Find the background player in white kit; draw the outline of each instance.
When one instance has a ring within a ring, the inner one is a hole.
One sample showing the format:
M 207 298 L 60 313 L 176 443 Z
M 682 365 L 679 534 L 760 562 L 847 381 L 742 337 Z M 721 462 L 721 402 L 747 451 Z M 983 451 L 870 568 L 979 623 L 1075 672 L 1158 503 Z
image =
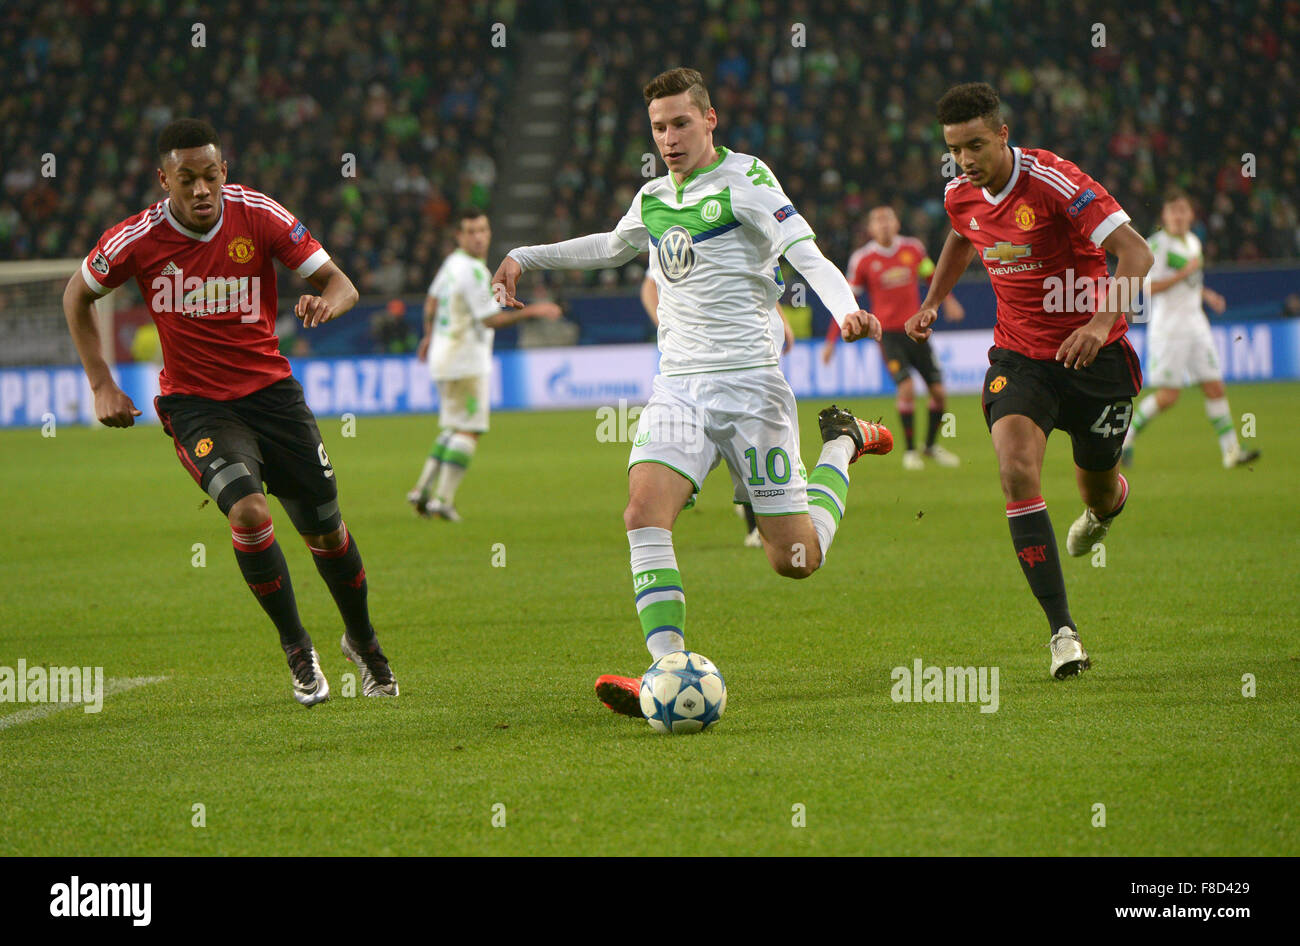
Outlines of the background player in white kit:
M 1205 396 L 1205 412 L 1218 437 L 1224 468 L 1248 464 L 1261 456 L 1258 449 L 1241 449 L 1227 399 L 1222 370 L 1202 300 L 1219 314 L 1227 308 L 1223 296 L 1204 286 L 1203 257 L 1200 239 L 1190 230 L 1195 216 L 1189 197 L 1182 191 L 1170 191 L 1162 207 L 1162 229 L 1147 239 L 1155 260 L 1149 273 L 1146 293 L 1149 318 L 1147 333 L 1148 362 L 1147 379 L 1156 390 L 1139 401 L 1123 445 L 1123 463 L 1131 464 L 1134 439 L 1155 416 L 1176 404 L 1182 388 L 1199 383 Z
M 768 320 L 780 292 L 773 270 L 783 254 L 834 314 L 847 341 L 880 336 L 879 320 L 858 308 L 843 274 L 816 248 L 813 231 L 759 159 L 713 146 L 717 117 L 698 71 L 675 68 L 656 77 L 643 89 L 655 143 L 670 172 L 645 184 L 615 230 L 559 243 L 513 249 L 492 279 L 500 302 L 513 306 L 517 277 L 529 269 L 592 269 L 619 266 L 650 249 L 650 273 L 658 286 L 660 369 L 629 457 L 629 498 L 624 516 L 631 552 L 633 591 L 646 645 L 654 659 L 684 649 L 684 591 L 673 548 L 671 526 L 711 469 L 723 459 L 752 502 L 770 564 L 783 577 L 807 578 L 822 564 L 846 506 L 849 464 L 865 453 L 888 453 L 893 439 L 885 427 L 864 423 L 832 405 L 819 418 L 824 445 L 816 467 L 807 476 L 800 458 L 795 399 L 778 365 L 778 344 Z M 597 696 L 613 711 L 640 718 L 639 679 L 607 675 L 596 681 Z
M 424 332 L 417 353 L 421 361 L 428 358 L 431 376 L 440 391 L 440 429 L 415 486 L 406 497 L 421 516 L 437 516 L 450 521 L 461 520 L 454 506 L 455 493 L 476 450 L 478 437 L 488 430 L 491 383 L 491 355 L 495 329 L 528 318 L 556 319 L 562 314 L 558 305 L 548 302 L 532 304 L 517 310 L 502 311 L 493 299 L 485 259 L 491 239 L 490 221 L 481 210 L 472 209 L 461 212 L 456 236 L 459 247 L 443 263 L 430 286 L 424 304 Z

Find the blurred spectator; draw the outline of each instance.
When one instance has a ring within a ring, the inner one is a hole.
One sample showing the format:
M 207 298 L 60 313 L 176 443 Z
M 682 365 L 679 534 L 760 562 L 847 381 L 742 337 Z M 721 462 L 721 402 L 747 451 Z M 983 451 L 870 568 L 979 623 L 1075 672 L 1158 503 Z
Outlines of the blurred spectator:
M 372 316 L 371 327 L 371 338 L 376 352 L 387 354 L 403 354 L 415 351 L 419 341 L 417 332 L 407 319 L 407 307 L 404 300 L 393 298 L 384 309 L 378 311 Z

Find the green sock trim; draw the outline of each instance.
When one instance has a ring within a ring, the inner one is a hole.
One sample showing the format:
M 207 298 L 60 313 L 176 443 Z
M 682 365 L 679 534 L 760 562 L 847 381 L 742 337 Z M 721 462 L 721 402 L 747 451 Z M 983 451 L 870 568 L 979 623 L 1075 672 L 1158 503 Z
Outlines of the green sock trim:
M 816 485 L 823 488 L 832 493 L 839 499 L 841 503 L 846 505 L 849 485 L 843 473 L 834 467 L 824 464 L 820 464 L 813 469 L 807 480 L 809 485 Z
M 1231 417 L 1218 417 L 1216 418 L 1210 418 L 1211 423 L 1216 433 L 1222 435 L 1227 433 L 1235 429 Z
M 684 636 L 684 622 L 685 612 L 684 593 L 679 570 L 672 568 L 656 568 L 637 573 L 633 577 L 634 594 L 637 598 L 638 616 L 645 638 L 665 629 L 675 630 Z M 644 599 L 653 597 L 652 592 L 660 590 L 677 593 L 680 597 L 675 596 L 648 602 Z
M 815 492 L 809 492 L 808 496 L 808 500 L 810 507 L 814 505 L 827 511 L 832 517 L 834 522 L 838 525 L 841 520 L 842 515 L 837 505 L 828 497 L 820 495 Z
M 440 458 L 442 462 L 463 467 L 467 467 L 469 465 L 472 455 L 459 451 L 444 448 L 442 456 Z

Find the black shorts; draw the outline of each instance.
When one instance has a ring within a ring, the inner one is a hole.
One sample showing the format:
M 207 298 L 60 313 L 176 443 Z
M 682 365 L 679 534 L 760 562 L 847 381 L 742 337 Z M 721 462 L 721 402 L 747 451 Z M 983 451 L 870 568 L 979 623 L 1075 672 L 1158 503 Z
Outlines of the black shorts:
M 335 531 L 341 522 L 335 478 L 314 417 L 306 403 L 299 383 L 291 376 L 244 397 L 227 402 L 188 395 L 168 395 L 155 398 L 155 406 L 165 433 L 172 437 L 178 457 L 199 486 L 207 492 L 225 515 L 240 498 L 265 490 L 279 498 L 295 527 L 302 534 L 315 535 Z
M 880 343 L 887 371 L 897 384 L 909 377 L 911 369 L 915 368 L 924 381 L 927 387 L 942 383 L 942 375 L 928 341 L 918 342 L 909 337 L 905 332 L 890 332 L 883 332 Z
M 1016 414 L 1029 417 L 1048 435 L 1055 427 L 1067 431 L 1071 437 L 1075 464 L 1085 470 L 1097 472 L 1112 469 L 1119 460 L 1125 433 L 1131 419 L 1133 399 L 1143 384 L 1139 359 L 1125 337 L 1101 348 L 1094 362 L 1085 369 L 1066 368 L 1053 360 L 1032 359 L 1017 352 L 996 347 L 989 349 L 990 368 L 983 383 L 982 406 L 989 427 L 1002 416 Z

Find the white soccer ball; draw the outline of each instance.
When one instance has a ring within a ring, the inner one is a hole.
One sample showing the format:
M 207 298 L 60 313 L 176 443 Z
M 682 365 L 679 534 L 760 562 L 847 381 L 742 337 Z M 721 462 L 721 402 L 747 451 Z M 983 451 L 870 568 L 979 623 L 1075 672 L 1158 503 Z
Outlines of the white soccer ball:
M 654 662 L 642 677 L 640 692 L 641 708 L 651 727 L 661 733 L 683 734 L 700 732 L 714 725 L 725 711 L 727 695 L 725 683 L 716 666 L 703 655 L 688 651 L 679 651 L 665 655 Z

